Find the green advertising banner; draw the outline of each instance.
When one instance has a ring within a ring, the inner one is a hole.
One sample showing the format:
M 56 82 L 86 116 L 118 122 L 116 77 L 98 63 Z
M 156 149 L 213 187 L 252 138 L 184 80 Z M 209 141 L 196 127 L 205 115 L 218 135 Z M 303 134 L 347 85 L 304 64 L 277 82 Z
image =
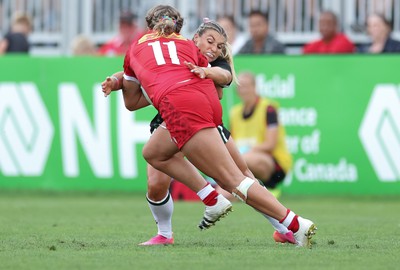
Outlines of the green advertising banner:
M 6 57 L 0 59 L 1 72 L 0 83 L 0 188 L 11 188 L 65 190 L 111 190 L 146 191 L 146 164 L 141 155 L 142 147 L 149 137 L 149 120 L 157 113 L 152 106 L 136 112 L 127 111 L 119 94 L 114 94 L 106 98 L 102 95 L 100 83 L 107 76 L 122 69 L 123 58 L 84 57 L 80 58 L 40 58 Z
M 284 183 L 286 193 L 309 194 L 400 194 L 400 79 L 398 69 L 400 62 L 400 56 L 394 55 L 383 56 L 351 55 L 333 55 L 331 56 L 304 56 L 282 57 L 269 56 L 261 57 L 257 56 L 237 57 L 235 63 L 238 72 L 248 70 L 257 74 L 257 85 L 260 95 L 277 100 L 280 104 L 280 119 L 287 131 L 287 142 L 294 159 L 294 167 Z M 233 90 L 227 102 L 227 108 L 238 101 Z
M 102 95 L 100 83 L 106 76 L 122 69 L 122 58 L 83 57 L 79 58 L 33 58 L 17 57 L 0 57 L 1 72 L 0 77 L 0 188 L 60 190 L 119 190 L 144 192 L 146 188 L 146 165 L 141 155 L 142 147 L 149 137 L 149 122 L 155 114 L 154 108 L 149 107 L 132 113 L 125 109 L 120 93 L 106 98 Z M 397 69 L 400 64 L 400 56 L 392 55 L 367 56 L 363 55 L 331 56 L 267 56 L 239 56 L 234 59 L 237 72 L 251 71 L 256 74 L 259 94 L 280 102 L 280 122 L 286 126 L 288 146 L 294 158 L 294 165 L 283 186 L 287 194 L 400 194 L 400 79 Z M 233 86 L 225 91 L 223 102 L 225 124 L 231 106 L 239 101 Z

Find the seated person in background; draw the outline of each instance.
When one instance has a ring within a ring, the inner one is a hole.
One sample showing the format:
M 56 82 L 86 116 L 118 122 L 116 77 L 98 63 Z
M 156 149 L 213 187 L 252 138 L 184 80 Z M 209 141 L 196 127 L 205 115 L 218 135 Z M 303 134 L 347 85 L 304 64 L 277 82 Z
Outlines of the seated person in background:
M 265 98 L 261 98 L 256 92 L 256 82 L 255 77 L 252 73 L 247 72 L 239 74 L 238 80 L 237 92 L 242 102 L 231 109 L 230 116 L 230 124 L 231 134 L 244 158 L 249 168 L 256 178 L 263 182 L 266 187 L 276 196 L 279 196 L 279 189 L 275 189 L 280 182 L 281 184 L 292 165 L 292 158 L 287 148 L 285 140 L 285 130 L 278 120 L 278 109 L 277 104 L 273 101 Z
M 335 54 L 354 53 L 356 49 L 355 45 L 342 33 L 337 32 L 339 26 L 337 16 L 333 12 L 329 11 L 325 11 L 320 14 L 319 23 L 319 30 L 321 35 L 321 39 L 312 42 L 307 44 L 303 48 L 303 54 Z
M 273 37 L 269 32 L 268 15 L 257 10 L 255 11 L 251 11 L 248 17 L 248 25 L 250 37 L 239 51 L 238 54 L 281 54 L 285 53 L 285 46 Z
M 370 14 L 367 19 L 367 32 L 371 39 L 371 43 L 361 47 L 359 51 L 365 53 L 400 53 L 400 41 L 395 40 L 391 38 L 392 25 L 390 21 L 386 19 L 383 15 L 377 14 Z
M 75 56 L 85 56 L 96 55 L 96 48 L 95 44 L 91 41 L 89 37 L 83 35 L 79 35 L 75 37 L 71 43 L 71 47 L 72 55 Z
M 14 16 L 10 31 L 6 34 L 4 38 L 0 42 L 0 55 L 6 53 L 29 53 L 30 45 L 29 46 L 28 36 L 32 29 L 31 20 L 27 15 L 18 13 L 14 15 Z
M 226 32 L 228 37 L 228 42 L 231 46 L 231 50 L 233 55 L 237 54 L 246 41 L 247 39 L 245 35 L 241 33 L 240 32 L 235 21 L 233 16 L 224 15 L 226 16 L 218 17 L 217 21 L 223 28 Z
M 119 21 L 119 31 L 118 35 L 100 47 L 98 53 L 101 55 L 112 56 L 121 55 L 125 55 L 132 42 L 139 39 L 143 33 L 139 29 L 136 23 L 136 16 L 129 11 L 123 11 L 120 16 Z

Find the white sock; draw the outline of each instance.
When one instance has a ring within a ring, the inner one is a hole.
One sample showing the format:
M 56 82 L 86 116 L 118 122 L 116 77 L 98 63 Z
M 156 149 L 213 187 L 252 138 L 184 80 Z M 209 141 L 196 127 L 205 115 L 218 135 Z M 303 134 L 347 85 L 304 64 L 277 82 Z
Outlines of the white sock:
M 146 196 L 147 201 L 149 206 L 157 225 L 158 229 L 158 234 L 163 236 L 167 238 L 171 238 L 173 233 L 172 232 L 172 216 L 174 207 L 172 197 L 171 198 L 169 191 L 167 195 L 163 200 L 156 202 L 157 201 L 152 201 Z
M 210 184 L 207 184 L 206 186 L 202 188 L 198 193 L 197 191 L 197 194 L 201 200 L 204 200 L 211 192 L 215 190 Z
M 276 219 L 269 216 L 263 213 L 262 214 L 271 224 L 275 230 L 282 234 L 285 234 L 290 231 L 282 224 Z
M 282 234 L 287 234 L 285 233 L 289 232 L 289 231 L 286 226 L 280 223 L 279 220 L 276 219 L 272 217 L 261 212 L 260 212 L 271 224 L 275 230 Z M 267 189 L 265 186 L 263 187 Z

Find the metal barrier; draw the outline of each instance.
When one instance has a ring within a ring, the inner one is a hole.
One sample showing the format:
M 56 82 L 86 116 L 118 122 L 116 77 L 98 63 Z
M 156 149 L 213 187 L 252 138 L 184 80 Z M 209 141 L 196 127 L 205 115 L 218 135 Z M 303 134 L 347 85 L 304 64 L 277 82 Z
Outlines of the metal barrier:
M 163 0 L 162 4 L 169 4 L 178 8 L 186 19 L 186 23 L 183 29 L 183 34 L 190 36 L 200 23 L 203 17 L 208 17 L 214 19 L 222 15 L 233 15 L 242 31 L 246 31 L 246 17 L 250 10 L 259 9 L 269 13 L 270 31 L 276 35 L 279 40 L 289 45 L 300 45 L 318 37 L 318 17 L 321 10 L 332 10 L 339 16 L 342 29 L 355 43 L 362 43 L 368 40 L 364 30 L 365 21 L 368 15 L 373 12 L 381 12 L 394 22 L 393 34 L 394 38 L 400 38 L 400 0 L 256 0 Z M 37 55 L 45 54 L 64 55 L 70 53 L 70 43 L 74 36 L 81 34 L 88 36 L 95 44 L 101 44 L 112 38 L 116 34 L 118 25 L 118 18 L 120 11 L 128 9 L 138 15 L 140 25 L 144 27 L 143 17 L 147 10 L 152 6 L 161 3 L 157 0 L 4 0 L 0 0 L 0 33 L 5 34 L 10 26 L 12 15 L 17 11 L 25 12 L 33 18 L 33 31 L 30 37 L 32 45 L 32 54 Z

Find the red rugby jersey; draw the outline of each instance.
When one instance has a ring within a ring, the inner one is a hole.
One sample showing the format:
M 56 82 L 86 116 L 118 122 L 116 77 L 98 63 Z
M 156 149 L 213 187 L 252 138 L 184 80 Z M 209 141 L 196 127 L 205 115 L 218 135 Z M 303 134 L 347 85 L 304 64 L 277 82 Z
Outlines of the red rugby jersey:
M 178 34 L 172 34 L 167 37 L 161 37 L 154 32 L 150 32 L 142 37 L 138 42 L 133 44 L 125 56 L 124 65 L 124 71 L 125 75 L 138 79 L 153 103 L 157 107 L 158 100 L 170 90 L 189 84 L 195 83 L 202 79 L 193 74 L 185 64 L 185 62 L 191 62 L 198 66 L 207 67 L 208 63 L 207 59 L 201 53 L 195 45 L 193 41 L 189 40 Z M 213 86 L 212 80 L 207 79 L 210 83 Z

